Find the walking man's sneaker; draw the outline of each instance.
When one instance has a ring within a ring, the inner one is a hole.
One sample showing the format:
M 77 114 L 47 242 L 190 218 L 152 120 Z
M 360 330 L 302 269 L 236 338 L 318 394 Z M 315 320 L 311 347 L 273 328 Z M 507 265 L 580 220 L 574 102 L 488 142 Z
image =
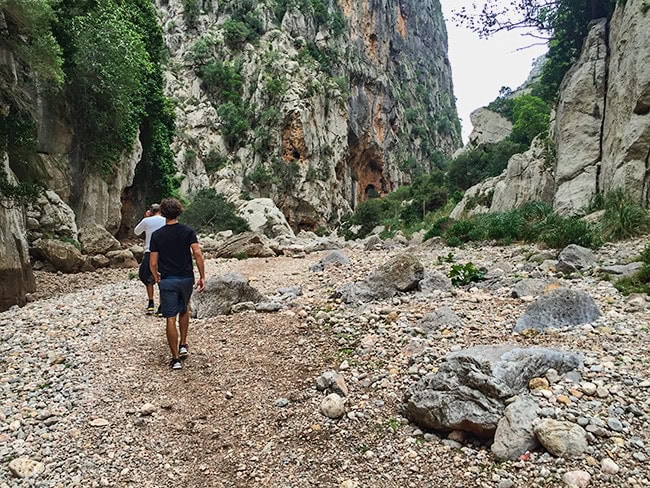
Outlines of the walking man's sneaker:
M 163 317 L 163 315 L 160 307 L 159 306 L 154 315 L 157 317 Z
M 182 369 L 182 365 L 180 359 L 178 358 L 172 358 L 171 363 L 170 361 L 170 366 L 172 370 L 178 370 Z
M 153 315 L 154 313 L 154 307 L 153 305 L 149 305 L 146 309 L 146 315 Z
M 179 357 L 182 359 L 186 358 L 189 354 L 189 352 L 187 344 L 181 344 L 179 347 Z

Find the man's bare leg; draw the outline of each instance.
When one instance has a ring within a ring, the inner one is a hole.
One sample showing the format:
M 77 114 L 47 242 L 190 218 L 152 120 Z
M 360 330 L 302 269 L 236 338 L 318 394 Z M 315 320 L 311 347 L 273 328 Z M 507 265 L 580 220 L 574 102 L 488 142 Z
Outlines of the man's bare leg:
M 166 317 L 166 332 L 167 338 L 171 353 L 173 358 L 178 359 L 179 355 L 179 351 L 178 334 L 176 327 L 176 317 Z M 187 332 L 187 325 L 186 327 L 186 334 Z
M 179 314 L 180 341 L 180 344 L 187 345 L 187 338 L 189 323 L 190 315 L 189 311 L 184 312 L 186 313 Z
M 148 299 L 151 301 L 154 299 L 154 285 L 152 284 L 147 284 L 146 286 Z

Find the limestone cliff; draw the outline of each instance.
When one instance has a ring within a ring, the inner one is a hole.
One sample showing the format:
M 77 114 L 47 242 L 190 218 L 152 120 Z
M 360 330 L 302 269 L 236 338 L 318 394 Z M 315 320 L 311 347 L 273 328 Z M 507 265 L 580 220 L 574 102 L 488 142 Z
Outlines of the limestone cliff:
M 447 52 L 446 31 L 438 0 L 324 1 L 320 0 L 257 2 L 198 2 L 199 11 L 188 14 L 188 1 L 173 0 L 157 2 L 172 61 L 166 79 L 167 92 L 177 103 L 178 137 L 174 147 L 184 180 L 181 188 L 186 194 L 211 185 L 236 202 L 248 197 L 272 197 L 293 228 L 310 230 L 337 220 L 370 194 L 384 194 L 409 181 L 411 175 L 432 170 L 442 153 L 449 155 L 459 146 L 460 137 Z M 252 36 L 237 39 L 236 26 L 254 31 Z M 242 86 L 224 85 L 224 75 Z M 237 98 L 229 96 L 229 90 L 238 90 Z
M 469 197 L 477 193 L 495 195 L 489 206 L 490 211 L 503 211 L 533 200 L 542 200 L 552 205 L 559 214 L 581 214 L 595 195 L 617 188 L 623 188 L 645 205 L 649 204 L 650 164 L 650 12 L 644 0 L 629 0 L 618 3 L 611 20 L 605 19 L 594 21 L 585 40 L 580 57 L 564 78 L 550 129 L 550 144 L 545 148 L 538 144 L 525 154 L 513 156 L 503 174 L 493 184 L 498 188 L 482 186 L 468 193 Z M 467 206 L 467 201 L 461 203 L 454 215 L 460 215 Z

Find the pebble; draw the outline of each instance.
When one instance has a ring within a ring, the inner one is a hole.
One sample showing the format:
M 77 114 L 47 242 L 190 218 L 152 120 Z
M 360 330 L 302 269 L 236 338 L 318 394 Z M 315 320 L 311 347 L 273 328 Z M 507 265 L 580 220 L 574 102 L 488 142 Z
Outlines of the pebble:
M 335 393 L 331 393 L 324 398 L 321 403 L 320 408 L 322 414 L 332 419 L 336 419 L 340 418 L 345 415 L 345 403 L 342 397 Z
M 624 427 L 620 420 L 612 417 L 607 419 L 607 424 L 610 429 L 615 432 L 622 432 L 624 429 Z
M 606 474 L 616 474 L 620 471 L 620 467 L 610 458 L 604 458 L 601 463 L 601 471 Z
M 12 475 L 19 478 L 23 478 L 36 477 L 45 471 L 45 466 L 43 463 L 26 458 L 17 458 L 10 461 L 8 465 L 8 468 Z
M 569 488 L 587 488 L 591 481 L 591 476 L 588 472 L 580 470 L 575 471 L 571 471 L 564 474 L 563 480 Z
M 148 416 L 152 415 L 157 410 L 156 406 L 151 403 L 146 403 L 141 406 L 139 412 L 140 410 L 141 415 Z

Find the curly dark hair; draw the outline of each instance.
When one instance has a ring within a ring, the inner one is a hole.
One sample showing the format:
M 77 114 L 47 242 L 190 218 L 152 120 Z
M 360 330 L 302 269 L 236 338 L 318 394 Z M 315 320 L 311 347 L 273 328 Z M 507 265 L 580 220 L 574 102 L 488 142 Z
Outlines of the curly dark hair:
M 176 219 L 184 210 L 181 202 L 174 198 L 167 198 L 163 199 L 160 205 L 160 210 L 163 217 L 170 220 Z

